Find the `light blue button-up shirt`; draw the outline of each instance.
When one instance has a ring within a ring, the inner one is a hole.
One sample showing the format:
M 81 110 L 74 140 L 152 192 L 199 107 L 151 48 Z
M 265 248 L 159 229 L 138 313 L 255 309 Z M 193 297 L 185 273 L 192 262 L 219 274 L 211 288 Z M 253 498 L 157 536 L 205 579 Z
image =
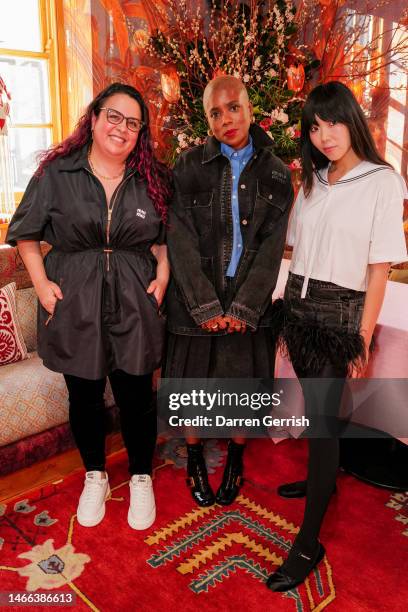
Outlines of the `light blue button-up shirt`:
M 221 153 L 229 159 L 231 165 L 232 177 L 231 203 L 233 223 L 233 246 L 231 259 L 227 270 L 226 275 L 234 278 L 243 249 L 243 243 L 240 225 L 240 217 L 238 197 L 239 178 L 241 173 L 252 156 L 253 152 L 253 144 L 251 136 L 249 136 L 249 143 L 243 149 L 237 150 L 221 142 Z

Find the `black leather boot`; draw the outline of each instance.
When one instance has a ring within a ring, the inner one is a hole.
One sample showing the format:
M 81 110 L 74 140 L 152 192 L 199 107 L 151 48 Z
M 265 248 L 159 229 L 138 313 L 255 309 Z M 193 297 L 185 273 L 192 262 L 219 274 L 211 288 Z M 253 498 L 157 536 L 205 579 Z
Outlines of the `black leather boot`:
M 243 483 L 243 454 L 245 446 L 244 444 L 236 444 L 233 440 L 229 440 L 228 445 L 228 451 L 227 460 L 222 481 L 216 495 L 216 502 L 222 505 L 230 505 L 234 501 L 238 494 L 240 488 Z
M 203 446 L 202 442 L 197 444 L 187 444 L 188 461 L 187 464 L 187 472 L 188 476 L 186 480 L 187 485 L 190 487 L 192 496 L 198 505 L 203 507 L 212 506 L 215 502 L 215 497 L 208 480 L 207 470 L 203 453 Z

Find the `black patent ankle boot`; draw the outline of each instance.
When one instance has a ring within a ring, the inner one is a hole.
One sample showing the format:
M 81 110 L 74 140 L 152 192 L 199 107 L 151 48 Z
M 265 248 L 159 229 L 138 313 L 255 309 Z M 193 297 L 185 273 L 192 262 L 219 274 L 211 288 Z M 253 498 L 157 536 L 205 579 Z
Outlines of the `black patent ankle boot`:
M 228 445 L 228 451 L 226 467 L 225 468 L 222 482 L 216 494 L 216 502 L 222 505 L 231 505 L 239 493 L 240 488 L 243 483 L 243 454 L 245 446 L 244 444 L 236 444 L 233 440 L 229 440 Z
M 187 469 L 187 477 L 186 482 L 191 491 L 192 496 L 198 505 L 203 507 L 212 506 L 215 502 L 215 497 L 208 480 L 207 470 L 203 453 L 203 446 L 201 442 L 197 444 L 187 444 L 187 452 L 188 456 Z

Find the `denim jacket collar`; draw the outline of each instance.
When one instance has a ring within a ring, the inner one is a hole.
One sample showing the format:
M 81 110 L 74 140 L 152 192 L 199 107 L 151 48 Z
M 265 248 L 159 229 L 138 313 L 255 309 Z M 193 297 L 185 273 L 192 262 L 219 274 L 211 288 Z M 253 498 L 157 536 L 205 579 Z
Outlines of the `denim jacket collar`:
M 272 141 L 262 128 L 255 124 L 251 124 L 249 132 L 252 138 L 254 151 L 257 152 L 263 148 L 272 147 Z M 203 151 L 202 164 L 208 163 L 217 157 L 221 155 L 221 143 L 213 136 L 209 137 L 204 145 Z

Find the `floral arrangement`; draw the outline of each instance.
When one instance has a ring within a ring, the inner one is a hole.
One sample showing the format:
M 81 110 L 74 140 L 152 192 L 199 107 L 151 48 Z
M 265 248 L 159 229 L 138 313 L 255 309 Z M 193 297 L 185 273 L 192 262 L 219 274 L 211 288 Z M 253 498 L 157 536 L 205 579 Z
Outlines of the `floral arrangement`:
M 111 8 L 115 34 L 118 41 L 118 55 L 106 59 L 111 79 L 129 82 L 142 91 L 150 107 L 153 138 L 158 153 L 165 161 L 172 162 L 181 150 L 203 142 L 208 134 L 202 104 L 203 91 L 208 81 L 218 75 L 231 74 L 240 77 L 246 85 L 253 105 L 255 121 L 270 135 L 276 153 L 294 168 L 299 167 L 298 149 L 301 108 L 308 91 L 319 83 L 334 79 L 342 81 L 351 88 L 369 120 L 379 150 L 384 154 L 386 136 L 383 118 L 391 89 L 406 89 L 406 71 L 408 67 L 408 10 L 400 4 L 400 16 L 383 26 L 377 11 L 387 12 L 393 0 L 298 0 L 295 8 L 292 0 L 248 0 L 245 4 L 235 0 L 213 0 L 209 9 L 205 0 L 143 0 L 135 7 L 133 2 L 122 3 L 118 0 L 103 0 Z
M 291 44 L 297 32 L 295 17 L 296 11 L 291 0 L 271 0 L 263 3 L 253 1 L 248 5 L 238 4 L 232 0 L 213 1 L 211 10 L 205 9 L 198 3 L 185 0 L 167 0 L 168 28 L 154 31 L 144 48 L 144 52 L 161 64 L 161 86 L 163 98 L 168 104 L 167 115 L 164 119 L 164 125 L 168 133 L 170 144 L 169 157 L 171 162 L 183 149 L 203 142 L 207 136 L 207 127 L 202 106 L 202 97 L 205 86 L 214 77 L 225 74 L 237 76 L 246 84 L 253 107 L 255 121 L 264 129 L 273 142 L 276 154 L 296 168 L 300 166 L 297 157 L 299 133 L 299 121 L 304 97 L 301 93 L 310 71 L 317 65 L 312 55 L 307 56 Z M 150 100 L 151 104 L 161 105 L 161 101 Z

